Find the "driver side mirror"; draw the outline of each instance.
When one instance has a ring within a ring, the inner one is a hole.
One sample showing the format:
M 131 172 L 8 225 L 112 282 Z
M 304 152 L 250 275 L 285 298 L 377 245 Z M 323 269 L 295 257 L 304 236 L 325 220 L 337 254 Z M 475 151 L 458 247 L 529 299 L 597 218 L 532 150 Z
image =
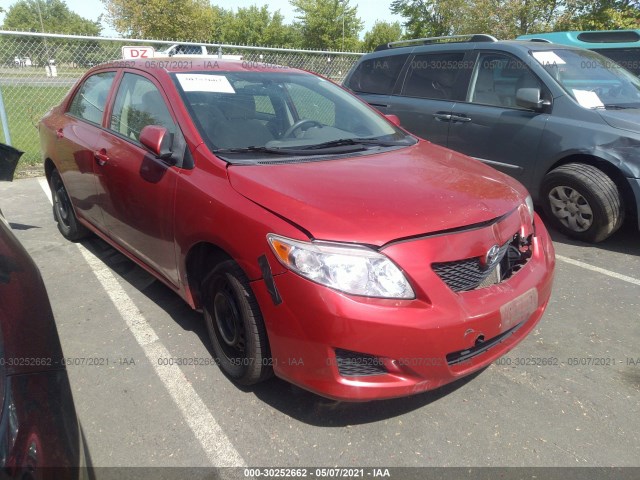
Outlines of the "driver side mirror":
M 158 158 L 168 162 L 171 158 L 172 154 L 172 135 L 168 132 L 166 128 L 156 125 L 147 125 L 142 130 L 140 134 L 140 143 Z
M 541 92 L 540 88 L 519 88 L 516 93 L 516 104 L 521 107 L 539 112 L 543 110 L 545 106 L 549 106 L 550 102 L 541 99 Z

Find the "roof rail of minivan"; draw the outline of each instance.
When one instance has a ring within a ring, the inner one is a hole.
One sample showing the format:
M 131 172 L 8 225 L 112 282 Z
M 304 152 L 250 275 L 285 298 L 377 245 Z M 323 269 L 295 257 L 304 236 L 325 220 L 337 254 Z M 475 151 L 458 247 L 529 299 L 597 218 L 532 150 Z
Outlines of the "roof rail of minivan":
M 522 39 L 520 40 L 527 41 L 542 43 L 553 43 L 551 40 L 543 38 L 532 38 L 530 39 Z
M 409 46 L 417 44 L 420 45 L 424 45 L 436 43 L 449 43 L 449 41 L 458 42 L 495 42 L 499 40 L 490 34 L 468 34 L 466 35 L 457 35 L 433 37 L 395 41 L 380 45 L 376 47 L 375 51 L 383 50 L 405 46 Z

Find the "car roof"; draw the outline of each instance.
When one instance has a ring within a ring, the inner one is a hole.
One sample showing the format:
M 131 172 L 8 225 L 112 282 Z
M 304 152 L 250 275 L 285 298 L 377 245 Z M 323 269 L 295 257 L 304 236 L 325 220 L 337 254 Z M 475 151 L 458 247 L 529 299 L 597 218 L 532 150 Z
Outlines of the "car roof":
M 497 41 L 452 41 L 428 43 L 386 48 L 369 53 L 363 56 L 368 58 L 373 57 L 384 57 L 388 56 L 436 51 L 440 51 L 484 49 L 493 49 L 507 51 L 543 51 L 564 49 L 571 50 L 583 50 L 578 47 L 569 46 L 537 41 L 517 40 L 499 40 Z
M 146 59 L 117 59 L 99 64 L 92 68 L 89 72 L 96 70 L 102 70 L 106 68 L 131 68 L 138 69 L 152 73 L 161 71 L 162 72 L 171 73 L 182 72 L 223 71 L 227 72 L 244 71 L 256 71 L 268 73 L 282 72 L 303 74 L 308 72 L 288 66 L 278 65 L 254 61 L 222 59 L 198 56 L 190 56 L 172 57 L 165 56 Z

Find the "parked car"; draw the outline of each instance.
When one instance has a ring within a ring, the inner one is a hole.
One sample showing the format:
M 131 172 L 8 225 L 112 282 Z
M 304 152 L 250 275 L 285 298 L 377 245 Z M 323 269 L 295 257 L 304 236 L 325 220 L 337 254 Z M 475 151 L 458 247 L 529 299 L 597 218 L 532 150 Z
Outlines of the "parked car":
M 14 57 L 14 66 L 17 67 L 31 67 L 33 64 L 30 58 L 28 57 L 16 57 L 18 56 Z
M 47 294 L 37 267 L 12 232 L 0 210 L 0 467 L 2 478 L 75 479 L 89 478 L 88 459 L 81 429 L 77 418 L 62 350 Z
M 537 324 L 549 300 L 555 260 L 552 243 L 525 190 L 517 181 L 465 156 L 415 138 L 334 83 L 313 74 L 284 67 L 253 68 L 248 64 L 219 61 L 216 70 L 207 69 L 205 60 L 194 60 L 189 69 L 132 60 L 129 68 L 108 64 L 91 69 L 65 99 L 42 119 L 39 126 L 45 170 L 53 191 L 55 218 L 62 236 L 77 241 L 92 231 L 177 292 L 193 308 L 203 310 L 216 360 L 225 374 L 239 384 L 250 385 L 275 375 L 329 398 L 357 401 L 403 396 L 435 388 L 485 367 L 519 343 Z
M 596 243 L 607 238 L 621 226 L 625 216 L 637 221 L 640 208 L 640 158 L 636 147 L 640 142 L 640 80 L 608 59 L 592 51 L 541 42 L 499 41 L 489 35 L 477 35 L 463 39 L 425 39 L 387 44 L 361 58 L 346 77 L 344 85 L 385 114 L 396 114 L 408 130 L 421 137 L 478 159 L 516 178 L 528 188 L 535 202 L 543 207 L 550 221 L 557 229 L 574 238 Z
M 193 44 L 174 44 L 163 50 L 156 51 L 154 56 L 161 57 L 165 56 L 170 57 L 182 57 L 199 56 L 218 59 L 219 58 L 230 60 L 243 60 L 243 55 L 231 55 L 225 54 L 220 56 L 216 47 Z

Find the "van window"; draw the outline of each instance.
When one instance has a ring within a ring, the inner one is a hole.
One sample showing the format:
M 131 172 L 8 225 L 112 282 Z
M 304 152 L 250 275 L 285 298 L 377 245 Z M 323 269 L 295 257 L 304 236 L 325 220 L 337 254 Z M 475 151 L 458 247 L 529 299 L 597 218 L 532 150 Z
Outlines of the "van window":
M 479 56 L 469 91 L 469 101 L 481 104 L 513 108 L 517 108 L 516 97 L 517 90 L 521 88 L 542 88 L 541 83 L 528 67 L 518 59 L 503 54 L 491 53 L 484 53 Z
M 444 99 L 448 100 L 453 99 L 453 88 L 460 72 L 464 66 L 463 64 L 464 52 L 448 52 L 446 53 L 416 55 L 410 63 L 403 89 L 402 95 L 407 96 L 434 99 Z
M 360 63 L 348 81 L 346 86 L 355 92 L 363 93 L 386 94 L 391 94 L 399 74 L 408 57 L 408 53 L 403 55 L 385 56 L 368 59 Z

